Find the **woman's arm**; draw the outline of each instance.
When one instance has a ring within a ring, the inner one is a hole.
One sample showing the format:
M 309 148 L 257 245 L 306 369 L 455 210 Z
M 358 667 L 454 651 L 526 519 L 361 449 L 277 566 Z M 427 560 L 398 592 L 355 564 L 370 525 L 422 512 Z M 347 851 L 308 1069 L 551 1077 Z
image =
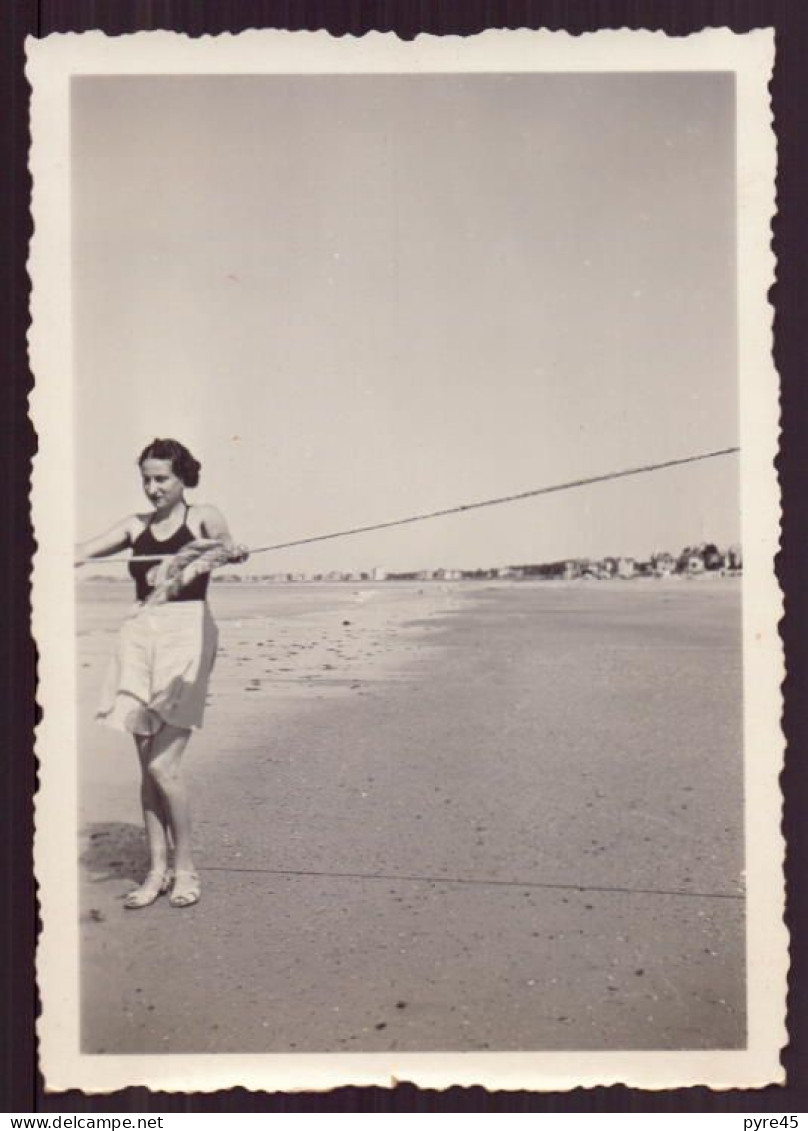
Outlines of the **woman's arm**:
M 135 516 L 128 516 L 110 529 L 97 537 L 90 539 L 75 546 L 75 565 L 87 559 L 103 557 L 127 548 L 132 545 L 132 530 Z
M 234 542 L 226 520 L 222 513 L 215 506 L 209 505 L 198 506 L 201 523 L 201 531 L 204 536 L 221 542 L 230 551 L 234 553 L 238 552 L 238 556 L 233 560 L 242 561 L 247 561 L 248 552 L 245 547 L 237 546 Z

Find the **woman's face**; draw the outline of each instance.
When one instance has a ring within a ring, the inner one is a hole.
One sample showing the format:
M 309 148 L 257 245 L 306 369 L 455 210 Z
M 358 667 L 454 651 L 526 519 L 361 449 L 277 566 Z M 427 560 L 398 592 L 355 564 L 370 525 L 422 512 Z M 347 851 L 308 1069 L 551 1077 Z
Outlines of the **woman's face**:
M 141 465 L 141 473 L 144 492 L 151 503 L 157 510 L 168 510 L 182 498 L 184 487 L 183 481 L 174 474 L 171 460 L 151 459 L 145 459 Z

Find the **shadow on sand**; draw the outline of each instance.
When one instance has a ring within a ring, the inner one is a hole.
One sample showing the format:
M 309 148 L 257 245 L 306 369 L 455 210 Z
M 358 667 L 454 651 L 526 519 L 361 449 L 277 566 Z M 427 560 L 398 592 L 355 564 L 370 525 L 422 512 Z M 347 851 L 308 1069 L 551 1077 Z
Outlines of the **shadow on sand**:
M 90 823 L 82 830 L 81 837 L 83 848 L 79 858 L 81 864 L 87 872 L 87 879 L 92 883 L 102 883 L 112 880 L 126 879 L 140 883 L 149 866 L 149 858 L 142 826 L 119 822 Z

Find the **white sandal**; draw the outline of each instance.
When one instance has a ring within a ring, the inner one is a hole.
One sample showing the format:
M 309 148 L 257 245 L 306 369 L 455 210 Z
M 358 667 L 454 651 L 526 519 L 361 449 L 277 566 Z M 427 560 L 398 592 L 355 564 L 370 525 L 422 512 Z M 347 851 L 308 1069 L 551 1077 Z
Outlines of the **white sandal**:
M 174 885 L 169 900 L 171 906 L 177 908 L 188 907 L 198 903 L 201 895 L 201 881 L 197 872 L 184 870 L 176 870 L 174 874 Z
M 152 905 L 161 895 L 166 893 L 171 885 L 172 879 L 172 871 L 161 871 L 152 869 L 148 872 L 142 884 L 127 895 L 124 901 L 124 908 L 129 909 L 139 909 Z

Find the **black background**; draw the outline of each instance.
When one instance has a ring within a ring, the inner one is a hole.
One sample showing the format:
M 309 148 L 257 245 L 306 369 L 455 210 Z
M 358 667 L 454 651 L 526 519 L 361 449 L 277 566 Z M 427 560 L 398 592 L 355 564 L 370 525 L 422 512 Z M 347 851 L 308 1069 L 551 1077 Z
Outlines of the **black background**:
M 7 1112 L 178 1112 L 189 1111 L 446 1112 L 669 1111 L 805 1112 L 808 1099 L 808 963 L 806 897 L 808 822 L 803 817 L 808 799 L 805 747 L 808 736 L 808 633 L 806 571 L 808 516 L 805 443 L 808 387 L 808 0 L 322 0 L 0 0 L 0 170 L 2 359 L 0 418 L 0 535 L 5 617 L 0 638 L 0 690 L 2 697 L 0 824 L 0 963 L 2 1023 L 0 1042 L 0 1110 Z M 419 33 L 470 35 L 492 26 L 564 29 L 575 34 L 600 28 L 648 28 L 679 36 L 712 26 L 726 26 L 739 33 L 765 26 L 775 27 L 777 56 L 771 92 L 778 142 L 779 164 L 774 244 L 778 265 L 774 291 L 775 359 L 782 381 L 782 432 L 779 471 L 785 507 L 778 572 L 787 599 L 782 629 L 788 668 L 783 725 L 787 740 L 784 822 L 788 845 L 786 869 L 792 957 L 788 1019 L 790 1042 L 783 1055 L 788 1081 L 786 1088 L 714 1093 L 702 1088 L 652 1093 L 618 1087 L 559 1093 L 488 1093 L 478 1088 L 429 1093 L 404 1084 L 394 1090 L 345 1088 L 329 1094 L 264 1095 L 238 1090 L 207 1095 L 159 1094 L 141 1088 L 95 1097 L 73 1092 L 45 1095 L 36 1066 L 34 952 L 37 924 L 31 853 L 36 769 L 32 753 L 37 658 L 29 631 L 29 566 L 33 545 L 28 504 L 29 475 L 36 442 L 25 413 L 31 380 L 27 364 L 28 282 L 25 266 L 31 228 L 28 173 L 28 90 L 23 71 L 24 36 L 100 29 L 114 36 L 137 30 L 168 29 L 198 35 L 260 27 L 327 30 L 336 35 L 390 30 L 407 40 Z

